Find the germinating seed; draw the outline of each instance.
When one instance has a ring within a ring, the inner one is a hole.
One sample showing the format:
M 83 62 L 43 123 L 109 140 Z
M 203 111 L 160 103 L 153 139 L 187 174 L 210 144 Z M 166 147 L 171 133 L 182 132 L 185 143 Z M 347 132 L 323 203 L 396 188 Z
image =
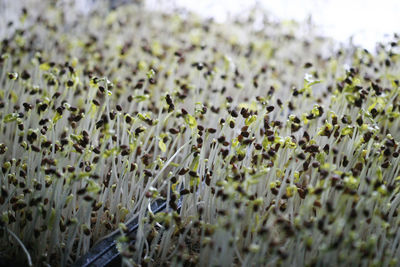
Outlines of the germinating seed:
M 11 33 L 0 41 L 0 161 L 1 169 L 0 220 L 1 256 L 20 259 L 20 264 L 67 266 L 89 251 L 94 244 L 113 231 L 125 233 L 127 224 L 136 218 L 142 218 L 134 237 L 122 236 L 117 242 L 124 260 L 140 265 L 259 266 L 337 266 L 370 265 L 397 266 L 400 253 L 399 180 L 400 103 L 399 99 L 400 35 L 393 35 L 388 43 L 378 44 L 375 53 L 353 46 L 339 46 L 332 40 L 318 36 L 311 30 L 305 36 L 300 29 L 302 24 L 271 22 L 260 8 L 223 24 L 179 14 L 163 14 L 135 5 L 128 5 L 111 10 L 101 0 L 95 3 L 91 12 L 84 16 L 66 2 L 56 4 L 35 0 L 22 7 L 18 1 L 8 1 L 4 6 L 21 10 L 18 22 L 11 19 L 5 30 Z M 149 212 L 149 204 L 157 200 L 166 202 L 168 209 L 156 214 Z M 254 20 L 260 21 L 262 27 L 254 27 Z

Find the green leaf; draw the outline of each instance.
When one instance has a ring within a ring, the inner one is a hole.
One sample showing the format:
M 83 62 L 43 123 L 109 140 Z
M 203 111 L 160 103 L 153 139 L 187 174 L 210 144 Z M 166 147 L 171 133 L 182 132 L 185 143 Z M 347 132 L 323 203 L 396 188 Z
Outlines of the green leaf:
M 143 61 L 139 61 L 138 65 L 138 69 L 140 70 L 144 70 L 147 69 L 147 63 Z
M 155 74 L 155 71 L 152 69 L 150 69 L 146 74 L 148 79 L 154 78 Z
M 71 139 L 72 139 L 77 142 L 81 141 L 83 139 L 83 135 L 80 135 L 70 134 Z
M 354 95 L 352 94 L 346 94 L 345 97 L 348 102 L 353 103 L 354 103 L 356 99 Z
M 52 230 L 55 220 L 55 218 L 56 212 L 54 208 L 52 208 L 49 220 L 49 224 L 48 226 L 50 230 Z
M 166 152 L 166 144 L 162 141 L 164 140 L 160 139 L 158 145 L 160 149 L 162 152 Z
M 92 180 L 88 180 L 88 184 L 87 191 L 93 193 L 97 194 L 101 189 L 100 185 L 96 182 Z
M 184 117 L 185 122 L 187 123 L 192 130 L 196 128 L 197 126 L 197 122 L 195 118 L 189 114 L 186 114 Z
M 314 105 L 313 110 L 312 108 L 311 112 L 314 116 L 318 116 L 317 117 L 321 115 L 320 113 L 319 106 L 318 105 Z
M 250 125 L 255 121 L 256 121 L 257 117 L 257 115 L 252 115 L 252 116 L 246 119 L 245 121 L 245 125 L 249 126 Z
M 313 86 L 313 85 L 321 83 L 321 81 L 319 80 L 315 80 L 317 81 L 314 81 L 308 84 L 309 87 Z
M 3 121 L 6 123 L 12 122 L 18 119 L 18 114 L 16 113 L 9 113 L 11 114 L 7 114 L 4 118 Z
M 346 135 L 352 135 L 353 133 L 353 127 L 347 126 L 345 128 L 341 130 L 341 135 L 345 136 Z
M 269 142 L 267 137 L 264 137 L 262 144 L 263 147 L 266 151 L 268 149 L 268 145 L 271 143 Z
M 190 169 L 191 167 L 192 171 L 197 171 L 199 164 L 199 162 L 200 156 L 196 156 L 198 157 L 195 157 L 191 164 Z
M 94 77 L 90 79 L 89 85 L 92 87 L 93 87 L 97 88 L 98 86 L 98 84 L 100 81 L 98 77 Z
M 135 101 L 137 102 L 141 102 L 146 100 L 150 97 L 147 95 L 136 95 L 138 96 L 134 96 Z
M 53 118 L 53 123 L 55 123 L 60 119 L 62 118 L 62 114 L 61 116 L 57 111 Z
M 147 115 L 143 115 L 142 113 L 138 113 L 138 115 L 136 116 L 138 116 L 140 120 L 145 121 L 149 118 L 148 117 Z
M 50 69 L 50 67 L 49 63 L 45 62 L 46 63 L 42 63 L 39 67 L 40 69 L 46 71 Z

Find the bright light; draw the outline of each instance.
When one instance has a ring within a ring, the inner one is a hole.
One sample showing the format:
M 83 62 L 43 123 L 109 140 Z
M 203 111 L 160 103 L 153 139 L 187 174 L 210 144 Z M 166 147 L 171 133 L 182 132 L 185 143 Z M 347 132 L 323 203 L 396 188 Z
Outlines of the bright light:
M 400 30 L 399 9 L 400 11 L 400 1 L 392 0 L 383 0 L 379 1 L 373 0 L 270 0 L 258 1 L 252 0 L 203 0 L 199 1 L 187 0 L 178 0 L 174 1 L 161 1 L 179 7 L 183 7 L 195 12 L 203 16 L 215 18 L 218 21 L 224 21 L 228 16 L 237 14 L 244 10 L 251 8 L 256 3 L 266 8 L 275 17 L 282 20 L 294 19 L 300 21 L 307 20 L 311 14 L 312 21 L 319 27 L 322 34 L 343 42 L 347 42 L 352 37 L 354 44 L 361 45 L 370 50 L 375 47 L 376 42 L 383 41 L 387 37 Z M 146 0 L 149 7 L 160 7 L 160 1 L 156 0 Z

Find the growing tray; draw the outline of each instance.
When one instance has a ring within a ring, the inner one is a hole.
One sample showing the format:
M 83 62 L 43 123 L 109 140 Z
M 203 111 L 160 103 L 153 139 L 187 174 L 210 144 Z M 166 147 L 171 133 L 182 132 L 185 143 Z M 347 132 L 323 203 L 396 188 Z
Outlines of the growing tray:
M 116 247 L 117 241 L 121 234 L 117 232 L 113 234 L 102 240 L 91 248 L 88 253 L 87 253 L 77 260 L 72 266 L 75 267 L 102 267 L 121 266 L 122 259 L 120 253 Z M 155 200 L 151 205 L 151 211 L 155 214 L 161 212 L 166 211 L 167 205 L 165 200 Z M 134 220 L 127 224 L 128 232 L 127 230 L 126 236 L 130 237 L 134 237 L 138 228 L 138 218 L 134 219 Z M 130 244 L 134 244 L 136 239 L 131 238 Z M 181 205 L 181 201 L 178 201 L 178 210 L 180 210 Z

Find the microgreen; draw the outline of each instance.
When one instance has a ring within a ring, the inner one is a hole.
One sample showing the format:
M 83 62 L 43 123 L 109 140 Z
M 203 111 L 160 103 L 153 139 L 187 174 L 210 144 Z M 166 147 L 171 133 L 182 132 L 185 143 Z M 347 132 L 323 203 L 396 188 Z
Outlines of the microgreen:
M 182 14 L 168 14 L 131 4 L 110 10 L 99 0 L 84 17 L 66 1 L 54 3 L 34 0 L 29 2 L 6 1 L 5 10 L 20 9 L 21 17 L 2 32 L 11 33 L 1 37 L 0 50 L 0 241 L 1 257 L 17 258 L 20 264 L 67 266 L 89 251 L 96 243 L 116 233 L 121 235 L 115 242 L 125 265 L 216 265 L 220 266 L 365 265 L 396 266 L 400 253 L 399 208 L 400 202 L 399 67 L 400 58 L 395 49 L 400 43 L 398 34 L 388 45 L 378 45 L 375 55 L 355 46 L 339 46 L 331 39 L 316 36 L 313 30 L 304 35 L 300 24 L 271 22 L 259 8 L 222 24 Z M 127 225 L 136 221 L 137 230 L 129 236 Z M 163 202 L 166 208 L 156 213 L 151 206 Z M 253 27 L 256 19 L 263 27 Z

